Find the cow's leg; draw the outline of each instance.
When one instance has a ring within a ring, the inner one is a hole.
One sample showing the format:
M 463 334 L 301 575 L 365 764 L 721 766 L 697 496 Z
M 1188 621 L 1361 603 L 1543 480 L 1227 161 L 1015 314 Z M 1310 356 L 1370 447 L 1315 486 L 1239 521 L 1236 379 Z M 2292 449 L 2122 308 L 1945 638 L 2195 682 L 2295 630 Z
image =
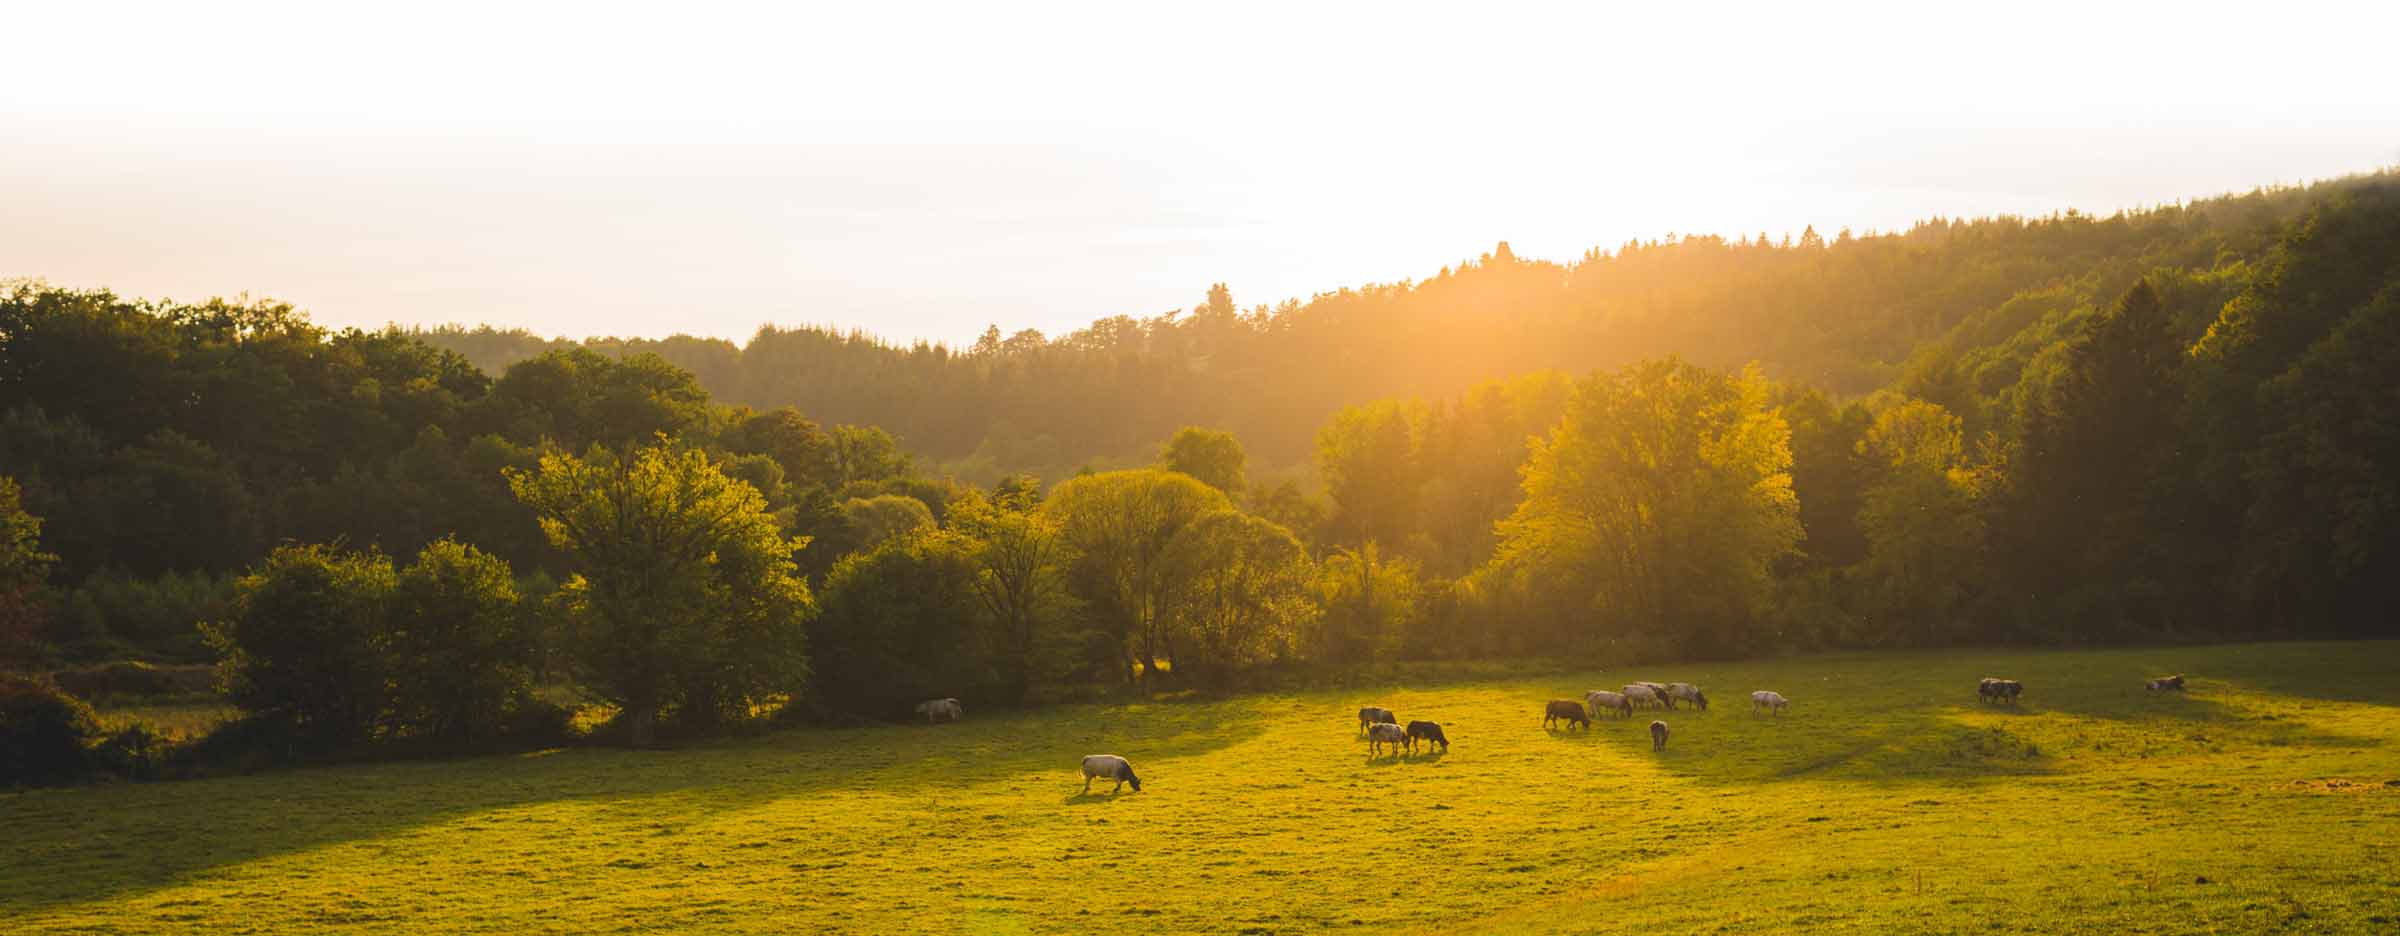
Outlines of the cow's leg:
M 1082 792 L 1087 795 L 1093 778 L 1087 773 Z

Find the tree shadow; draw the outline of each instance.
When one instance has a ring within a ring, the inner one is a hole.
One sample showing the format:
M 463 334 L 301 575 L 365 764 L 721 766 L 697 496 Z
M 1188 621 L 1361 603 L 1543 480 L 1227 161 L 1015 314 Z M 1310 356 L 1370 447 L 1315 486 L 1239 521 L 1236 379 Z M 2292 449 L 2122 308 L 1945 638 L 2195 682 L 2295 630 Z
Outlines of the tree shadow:
M 1673 668 L 1677 674 L 1721 692 L 1777 689 L 1793 701 L 1780 717 L 1729 704 L 1704 713 L 1686 709 L 1655 715 L 1670 724 L 1672 739 L 1659 767 L 1693 783 L 1729 786 L 1803 779 L 1899 785 L 1928 781 L 1975 784 L 2175 758 L 2285 749 L 2355 749 L 2386 745 L 2388 737 L 2348 733 L 2354 724 L 2342 712 L 2311 718 L 2301 699 L 2387 705 L 2400 701 L 2400 683 L 2385 675 L 2400 668 L 2400 641 L 2376 645 L 2203 647 L 2156 650 L 1979 652 L 1831 656 L 1773 663 L 1737 663 Z M 2020 679 L 2027 687 L 2015 704 L 1982 702 L 1975 692 L 1976 681 L 1986 675 Z M 1651 756 L 1647 732 L 1604 733 L 1607 743 L 1625 758 Z M 2144 679 L 2180 671 L 2191 678 L 2185 693 L 2146 691 Z M 2274 698 L 2293 698 L 2296 712 L 2273 711 Z
M 1062 806 L 1098 805 L 1119 797 L 1077 792 L 1083 755 L 1121 753 L 1138 766 L 1216 750 L 1253 737 L 1263 702 L 1238 700 L 1207 705 L 1154 704 L 1068 706 L 937 726 L 905 725 L 786 731 L 660 750 L 580 748 L 456 760 L 341 765 L 185 781 L 0 792 L 0 837 L 11 844 L 0 866 L 0 920 L 71 905 L 144 894 L 202 879 L 223 868 L 453 823 L 586 821 L 543 816 L 536 807 L 582 805 L 578 814 L 670 832 L 675 828 L 782 799 L 866 789 L 912 791 L 1018 781 L 1030 774 L 1054 773 L 1069 795 Z

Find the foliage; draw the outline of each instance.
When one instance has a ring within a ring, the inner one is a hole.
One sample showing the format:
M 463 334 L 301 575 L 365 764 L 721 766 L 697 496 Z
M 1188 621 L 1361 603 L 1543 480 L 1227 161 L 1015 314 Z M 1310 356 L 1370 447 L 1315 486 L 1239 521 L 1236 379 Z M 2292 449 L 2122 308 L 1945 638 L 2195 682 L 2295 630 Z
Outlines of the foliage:
M 105 571 L 71 586 L 55 589 L 48 631 L 65 656 L 72 660 L 98 660 L 133 654 L 180 662 L 212 661 L 214 657 L 202 635 L 199 624 L 230 619 L 234 611 L 237 575 L 201 572 L 168 573 L 152 579 Z
M 1535 444 L 1524 474 L 1525 500 L 1504 524 L 1496 565 L 1558 591 L 1557 606 L 1592 620 L 1587 638 L 1614 631 L 1668 634 L 1685 653 L 1721 656 L 1755 644 L 1773 587 L 1772 568 L 1795 552 L 1801 535 L 1790 481 L 1789 427 L 1768 403 L 1768 386 L 1756 373 L 1727 378 L 1678 362 L 1656 362 L 1582 381 L 1555 433 Z
M 1386 560 L 1377 544 L 1371 541 L 1356 549 L 1341 549 L 1321 563 L 1315 584 L 1318 604 L 1323 609 L 1308 643 L 1311 659 L 1348 663 L 1372 661 L 1388 654 L 1415 617 L 1419 587 L 1414 564 L 1406 560 Z
M 2176 641 L 2222 635 L 2391 634 L 2400 465 L 2385 374 L 2400 280 L 2400 180 L 2386 173 L 2100 217 L 1933 219 L 1896 233 L 1666 238 L 1549 264 L 1499 249 L 1426 278 L 1244 310 L 1221 283 L 1188 313 L 1109 318 L 1060 337 L 991 329 L 967 351 L 810 329 L 763 328 L 745 344 L 709 339 L 547 341 L 491 329 L 328 330 L 276 302 L 152 303 L 25 282 L 0 286 L 0 456 L 19 492 L 0 516 L 16 554 L 57 560 L 0 566 L 0 636 L 23 655 L 79 661 L 200 659 L 196 621 L 237 622 L 233 578 L 285 542 L 406 557 L 449 541 L 557 586 L 520 602 L 556 619 L 537 656 L 461 634 L 415 643 L 387 606 L 374 642 L 387 678 L 378 719 L 391 735 L 490 721 L 433 713 L 418 686 L 438 672 L 529 667 L 639 688 L 628 729 L 667 713 L 700 728 L 772 705 L 802 686 L 805 578 L 823 582 L 842 559 L 941 532 L 973 559 L 972 601 L 918 627 L 979 635 L 995 699 L 1091 691 L 1045 684 L 1285 660 L 1635 652 L 1711 656 L 1821 647 Z M 756 492 L 735 549 L 651 543 L 640 561 L 556 537 L 567 506 L 518 497 L 548 451 L 601 451 L 623 461 L 648 444 L 715 474 L 702 499 Z M 1409 588 L 1352 586 L 1335 569 L 1405 569 Z M 1046 498 L 1027 470 L 1079 475 Z
M 138 661 L 121 660 L 97 665 L 57 670 L 50 675 L 56 685 L 79 698 L 95 702 L 117 699 L 207 695 L 213 692 L 216 683 L 211 667 L 199 666 L 162 667 Z
M 995 497 L 970 496 L 952 504 L 952 528 L 973 543 L 974 593 L 992 624 L 1004 694 L 1012 701 L 1022 700 L 1036 686 L 1063 681 L 1076 671 L 1078 650 L 1093 643 L 1094 633 L 1081 625 L 1080 606 L 1068 586 L 1068 569 L 1074 557 L 1056 520 L 1038 510 L 1038 491 L 1006 484 Z
M 1000 635 L 978 592 L 978 544 L 955 532 L 929 531 L 890 539 L 870 551 L 852 554 L 836 565 L 824 583 L 822 612 L 810 627 L 818 698 L 839 710 L 890 718 L 904 717 L 915 703 L 930 698 L 955 697 L 974 701 L 1000 701 L 1008 680 L 1002 673 Z
M 1241 497 L 1246 487 L 1244 468 L 1246 457 L 1239 442 L 1231 433 L 1194 427 L 1185 427 L 1170 438 L 1160 453 L 1160 464 L 1168 470 L 1187 474 L 1231 497 Z
M 283 727 L 302 739 L 327 748 L 368 740 L 384 709 L 384 691 L 391 670 L 378 645 L 397 579 L 390 561 L 380 554 L 347 552 L 320 546 L 285 546 L 273 551 L 259 567 L 238 580 L 235 617 L 205 630 L 210 643 L 221 653 L 220 680 L 229 698 L 251 716 Z
M 701 728 L 746 715 L 770 696 L 802 691 L 808 671 L 804 636 L 813 601 L 792 560 L 806 542 L 783 535 L 755 488 L 728 477 L 701 452 L 666 445 L 619 452 L 596 448 L 582 458 L 558 451 L 544 456 L 536 470 L 509 472 L 510 487 L 535 511 L 550 542 L 570 556 L 577 573 L 562 590 L 576 662 L 586 684 L 623 709 L 631 743 L 650 744 L 657 716 L 671 707 L 689 727 Z
M 12 478 L 0 475 L 0 666 L 28 663 L 42 625 L 43 613 L 40 592 L 57 557 L 40 548 L 41 519 L 24 511 L 18 485 Z
M 894 494 L 883 494 L 868 498 L 851 498 L 842 505 L 842 516 L 848 527 L 849 546 L 856 550 L 870 550 L 887 541 L 934 528 L 937 522 L 928 506 L 917 498 Z
M 399 574 L 381 641 L 390 674 L 392 723 L 415 735 L 468 742 L 496 733 L 530 699 L 532 640 L 508 563 L 465 544 L 444 540 L 430 544 Z
M 1193 665 L 1225 668 L 1293 658 L 1301 631 L 1314 616 L 1309 594 L 1314 576 L 1306 551 L 1289 531 L 1265 519 L 1229 510 L 1203 514 L 1175 534 L 1162 561 L 1178 568 L 1173 575 L 1180 587 L 1170 594 L 1169 616 L 1179 624 L 1170 640 L 1178 672 L 1188 671 Z
M 1859 444 L 1860 454 L 1879 466 L 1881 477 L 1866 493 L 1857 523 L 1868 543 L 1868 553 L 1857 573 L 1866 595 L 1861 608 L 1866 620 L 1862 633 L 1847 635 L 1845 642 L 1884 646 L 1941 645 L 1973 637 L 1963 613 L 1982 577 L 1984 536 L 1980 477 L 1966 467 L 1959 419 L 1935 403 L 1909 399 L 1881 412 Z
M 59 783 L 80 778 L 91 768 L 88 747 L 100 737 L 101 728 L 94 711 L 82 701 L 48 684 L 26 677 L 0 672 L 0 787 Z
M 1068 585 L 1111 639 L 1129 677 L 1133 662 L 1140 662 L 1144 674 L 1157 673 L 1160 655 L 1173 656 L 1173 601 L 1187 584 L 1190 568 L 1171 560 L 1170 549 L 1177 535 L 1204 515 L 1233 508 L 1223 493 L 1184 474 L 1154 468 L 1088 474 L 1060 484 L 1041 508 L 1056 523 L 1075 556 Z

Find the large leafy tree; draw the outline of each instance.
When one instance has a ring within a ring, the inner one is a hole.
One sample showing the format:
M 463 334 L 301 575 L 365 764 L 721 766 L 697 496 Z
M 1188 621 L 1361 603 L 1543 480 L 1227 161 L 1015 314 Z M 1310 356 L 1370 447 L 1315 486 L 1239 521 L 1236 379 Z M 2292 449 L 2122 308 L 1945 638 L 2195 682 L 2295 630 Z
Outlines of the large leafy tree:
M 534 470 L 509 472 L 512 490 L 535 511 L 550 541 L 569 556 L 576 573 L 565 587 L 574 657 L 587 683 L 622 708 L 631 743 L 650 744 L 659 714 L 671 708 L 691 727 L 707 727 L 777 695 L 800 691 L 808 673 L 804 628 L 814 602 L 792 559 L 807 541 L 784 537 L 757 490 L 726 475 L 701 451 L 662 445 L 626 451 L 593 450 L 583 457 L 552 452 Z
M 1881 644 L 1935 645 L 1970 635 L 1963 611 L 1981 578 L 1984 520 L 1981 509 L 1982 476 L 1966 467 L 1960 420 L 1938 404 L 1909 399 L 1880 412 L 1857 448 L 1878 467 L 1881 477 L 1865 493 L 1858 523 L 1868 543 L 1868 554 L 1857 571 L 1865 596 L 1866 640 Z
M 1224 494 L 1184 474 L 1155 468 L 1089 474 L 1058 485 L 1042 509 L 1057 524 L 1077 556 L 1069 582 L 1097 621 L 1115 639 L 1128 664 L 1138 661 L 1147 673 L 1155 673 L 1166 641 L 1173 598 L 1182 589 L 1187 568 L 1171 560 L 1169 550 L 1177 535 L 1202 516 L 1232 508 Z
M 1314 571 L 1305 550 L 1289 531 L 1261 517 L 1230 511 L 1206 514 L 1185 527 L 1170 544 L 1166 560 L 1178 566 L 1179 588 L 1173 595 L 1172 657 L 1179 668 L 1190 662 L 1223 668 L 1290 656 L 1301 626 L 1312 614 L 1307 595 Z
M 1767 383 L 1754 372 L 1730 377 L 1676 361 L 1660 361 L 1590 378 L 1580 383 L 1557 430 L 1535 445 L 1524 473 L 1525 500 L 1504 524 L 1498 562 L 1535 572 L 1530 578 L 1567 590 L 1570 604 L 1610 629 L 1653 634 L 1689 653 L 1724 654 L 1744 648 L 1771 595 L 1773 565 L 1795 553 L 1801 533 L 1790 476 L 1789 428 L 1769 404 Z
M 993 625 L 998 663 L 1007 693 L 1019 699 L 1036 684 L 1064 674 L 1073 663 L 1079 606 L 1068 586 L 1068 568 L 1073 556 L 1056 519 L 1037 511 L 1038 500 L 1021 487 L 1005 485 L 997 497 L 965 497 L 951 506 L 951 526 L 974 542 L 973 558 L 976 568 L 973 590 Z

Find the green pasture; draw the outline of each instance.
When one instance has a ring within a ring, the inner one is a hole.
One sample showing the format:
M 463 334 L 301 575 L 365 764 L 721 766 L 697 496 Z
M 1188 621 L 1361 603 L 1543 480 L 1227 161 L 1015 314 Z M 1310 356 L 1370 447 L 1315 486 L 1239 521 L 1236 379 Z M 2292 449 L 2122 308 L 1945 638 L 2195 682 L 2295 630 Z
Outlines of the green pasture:
M 2400 932 L 2400 643 L 2316 643 L 2120 651 L 1831 656 L 1342 691 L 970 714 L 960 725 L 785 732 L 674 750 L 573 749 L 520 756 L 298 770 L 216 780 L 0 792 L 0 930 L 11 933 L 558 932 L 1306 933 L 1323 931 L 2129 933 Z M 1696 681 L 1710 691 L 1712 711 L 1668 713 L 1670 747 L 1652 752 L 1645 713 L 1572 732 L 1542 729 L 1542 702 L 1640 679 Z M 1362 703 L 1445 724 L 1452 751 L 1370 759 L 1354 718 Z M 1146 781 L 1142 793 L 1080 795 L 1079 756 L 1102 751 L 1129 756 Z M 1979 704 L 1973 685 L 1984 674 L 2024 680 L 2027 694 L 2015 709 Z M 1747 694 L 1778 689 L 1794 702 L 1781 718 L 1751 714 Z M 2189 672 L 2189 694 L 2146 693 L 2142 677 Z

